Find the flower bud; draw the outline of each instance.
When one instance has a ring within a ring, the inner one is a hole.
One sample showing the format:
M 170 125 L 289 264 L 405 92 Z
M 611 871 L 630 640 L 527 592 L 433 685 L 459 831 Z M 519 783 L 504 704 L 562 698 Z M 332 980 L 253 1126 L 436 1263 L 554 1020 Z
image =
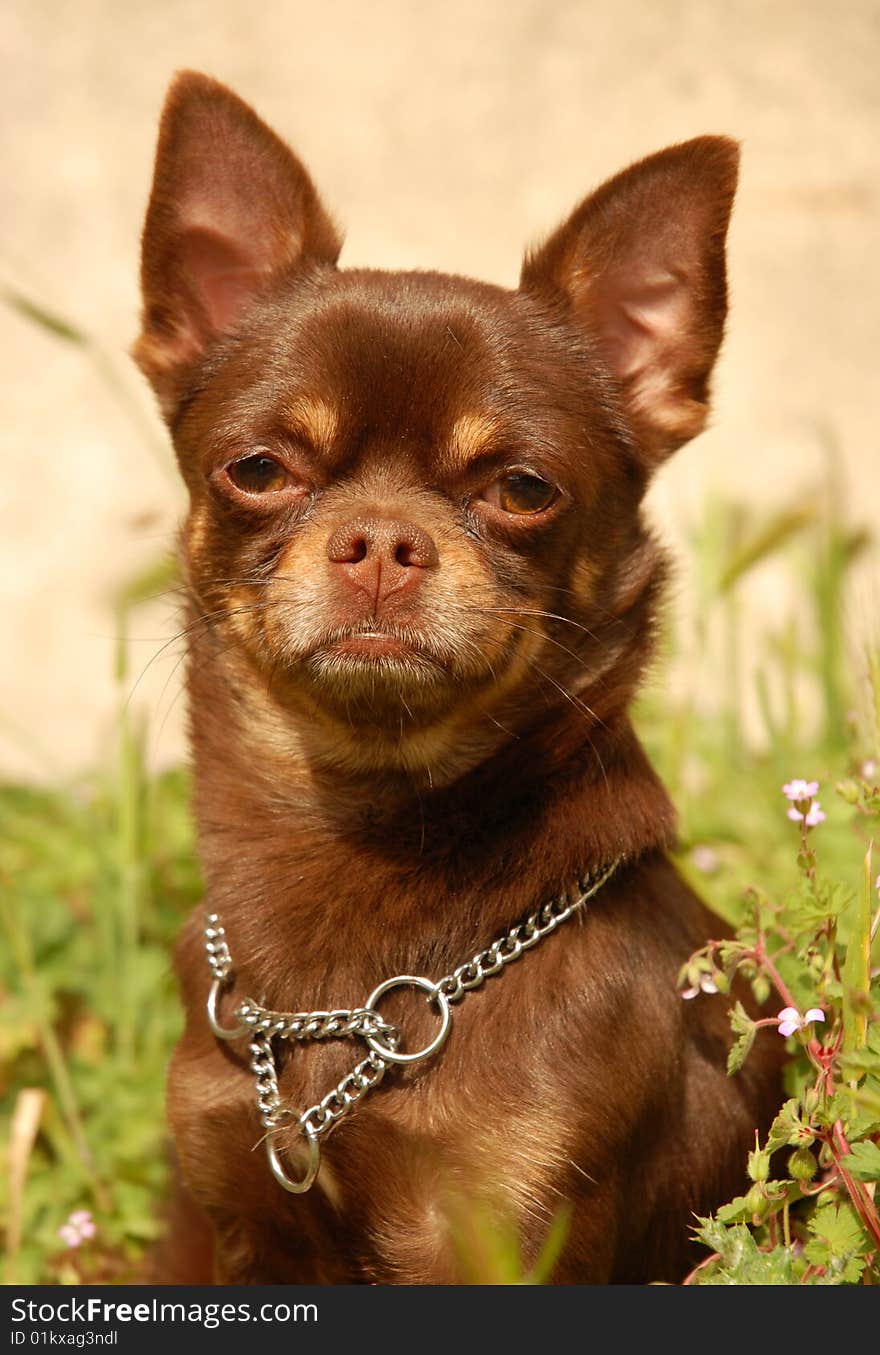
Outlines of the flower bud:
M 695 987 L 699 988 L 701 976 L 704 971 L 703 965 L 697 960 L 687 964 L 685 973 L 688 987 Z
M 771 992 L 771 985 L 769 980 L 764 974 L 758 974 L 752 983 L 752 990 L 755 998 L 758 1004 L 762 1005 L 769 999 Z
M 793 1180 L 806 1183 L 813 1179 L 817 1170 L 817 1163 L 814 1155 L 807 1147 L 799 1147 L 788 1157 L 788 1172 Z
M 767 1203 L 765 1195 L 761 1185 L 755 1184 L 750 1189 L 745 1198 L 745 1205 L 753 1219 L 761 1217 L 766 1211 Z
M 762 1183 L 768 1181 L 770 1169 L 770 1154 L 757 1148 L 748 1154 L 747 1168 L 749 1177 L 754 1183 Z

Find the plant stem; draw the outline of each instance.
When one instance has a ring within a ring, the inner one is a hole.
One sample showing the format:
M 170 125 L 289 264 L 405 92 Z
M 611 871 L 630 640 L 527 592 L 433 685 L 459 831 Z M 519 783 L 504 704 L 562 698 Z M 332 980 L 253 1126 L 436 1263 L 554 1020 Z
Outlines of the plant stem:
M 689 1285 L 693 1284 L 698 1273 L 712 1263 L 720 1259 L 720 1253 L 714 1252 L 698 1264 L 685 1278 L 681 1283 L 684 1285 Z
M 758 937 L 758 942 L 753 951 L 749 953 L 752 958 L 765 969 L 769 977 L 787 1006 L 797 1007 L 794 998 L 778 971 L 773 961 L 766 950 L 766 939 L 762 931 Z
M 872 1199 L 861 1183 L 856 1181 L 845 1168 L 845 1157 L 851 1153 L 842 1123 L 839 1119 L 835 1123 L 832 1133 L 824 1137 L 831 1151 L 840 1174 L 851 1200 L 865 1227 L 880 1246 L 880 1217 Z

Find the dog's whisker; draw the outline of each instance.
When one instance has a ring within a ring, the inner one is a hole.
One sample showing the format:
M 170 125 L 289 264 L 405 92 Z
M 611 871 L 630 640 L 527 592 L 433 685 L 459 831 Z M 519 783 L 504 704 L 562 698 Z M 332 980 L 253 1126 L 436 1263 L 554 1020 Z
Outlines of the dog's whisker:
M 504 616 L 510 614 L 548 619 L 564 623 L 581 631 L 594 641 L 598 641 L 599 637 L 587 627 L 572 618 L 540 609 L 529 609 L 517 607 L 489 606 L 482 607 L 468 606 L 462 606 L 460 610 L 477 611 Z
M 225 619 L 249 612 L 271 609 L 280 602 L 270 601 L 242 605 L 234 608 L 219 608 L 211 612 L 201 612 L 190 622 L 165 641 L 150 658 L 141 670 L 127 695 L 124 709 L 128 709 L 141 684 L 152 667 L 176 643 L 189 640 L 200 632 L 209 633 L 219 628 Z M 175 666 L 174 672 L 186 655 L 186 651 Z
M 562 687 L 555 679 L 536 663 L 533 656 L 523 654 L 524 661 L 537 672 L 551 682 L 567 699 L 580 707 L 581 711 L 590 717 L 593 723 L 606 727 L 600 717 L 584 702 Z M 545 639 L 549 639 L 544 632 L 536 631 L 513 622 L 507 622 L 512 628 Z M 564 646 L 559 646 L 578 660 L 585 672 L 587 667 L 578 656 Z M 492 637 L 484 637 L 484 643 L 492 643 Z
M 582 669 L 586 670 L 586 665 L 583 657 L 561 642 L 550 636 L 544 631 L 524 626 L 519 623 L 513 622 L 507 623 L 516 629 L 544 640 L 558 648 L 576 660 L 579 665 Z

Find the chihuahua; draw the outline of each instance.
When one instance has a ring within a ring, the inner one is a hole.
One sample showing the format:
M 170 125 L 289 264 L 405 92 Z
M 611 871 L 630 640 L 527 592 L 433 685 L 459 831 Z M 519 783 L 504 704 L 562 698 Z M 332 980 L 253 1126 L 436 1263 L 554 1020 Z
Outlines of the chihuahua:
M 563 1209 L 567 1236 L 552 1278 L 557 1283 L 677 1281 L 692 1265 L 690 1225 L 743 1186 L 745 1151 L 778 1102 L 776 1055 L 759 1051 L 735 1079 L 725 1074 L 729 1029 L 722 1001 L 681 1002 L 676 978 L 684 960 L 720 927 L 669 863 L 675 814 L 633 731 L 627 709 L 648 660 L 666 563 L 641 513 L 652 472 L 706 424 L 709 382 L 726 316 L 725 236 L 737 177 L 737 144 L 709 135 L 652 154 L 596 189 L 525 262 L 515 291 L 443 273 L 339 270 L 340 236 L 299 159 L 232 91 L 189 71 L 176 77 L 165 104 L 142 247 L 143 329 L 134 351 L 167 420 L 191 502 L 180 545 L 187 600 L 188 710 L 206 911 L 186 924 L 176 953 L 187 1024 L 170 1066 L 168 1102 L 183 1190 L 173 1279 L 239 1283 L 459 1283 L 481 1226 L 516 1237 L 528 1267 Z M 194 1264 L 209 1233 L 211 1259 Z

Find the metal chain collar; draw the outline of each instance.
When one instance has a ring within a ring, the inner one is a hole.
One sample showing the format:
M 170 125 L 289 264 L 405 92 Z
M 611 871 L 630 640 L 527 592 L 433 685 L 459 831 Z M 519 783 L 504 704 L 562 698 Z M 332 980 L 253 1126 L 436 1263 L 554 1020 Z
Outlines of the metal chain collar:
M 541 941 L 586 904 L 612 876 L 623 860 L 622 855 L 599 871 L 579 879 L 572 897 L 564 891 L 437 982 L 414 975 L 398 975 L 382 982 L 361 1008 L 291 1013 L 268 1010 L 247 997 L 234 1008 L 235 1026 L 227 1028 L 219 1024 L 218 1005 L 222 991 L 234 978 L 233 962 L 219 914 L 209 913 L 204 933 L 207 958 L 212 977 L 206 1008 L 210 1026 L 217 1039 L 232 1040 L 250 1036 L 248 1048 L 270 1168 L 280 1185 L 294 1194 L 305 1193 L 315 1181 L 320 1165 L 320 1136 L 325 1134 L 383 1079 L 391 1064 L 415 1064 L 439 1051 L 451 1029 L 451 1006 Z M 360 1037 L 371 1050 L 321 1101 L 299 1114 L 281 1102 L 273 1039 L 300 1041 Z M 420 988 L 439 1009 L 440 1027 L 426 1047 L 410 1053 L 400 1051 L 400 1030 L 384 1021 L 374 1008 L 387 991 L 404 986 Z M 302 1180 L 290 1178 L 273 1141 L 278 1130 L 297 1122 L 306 1142 L 309 1157 Z

